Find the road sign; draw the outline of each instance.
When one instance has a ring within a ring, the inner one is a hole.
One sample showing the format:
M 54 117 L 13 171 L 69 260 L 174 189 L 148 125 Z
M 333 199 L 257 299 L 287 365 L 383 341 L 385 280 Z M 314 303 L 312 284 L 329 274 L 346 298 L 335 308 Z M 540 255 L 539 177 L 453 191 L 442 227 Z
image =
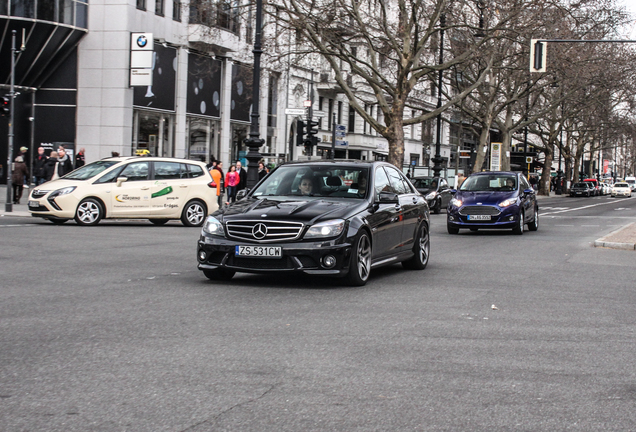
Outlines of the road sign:
M 335 146 L 337 147 L 346 148 L 348 147 L 348 141 L 340 140 L 336 140 L 335 142 Z
M 306 107 L 311 107 L 312 105 L 312 101 L 310 100 L 305 100 L 303 105 Z
M 459 156 L 460 159 L 465 158 L 469 158 L 471 157 L 471 153 L 472 152 L 468 151 L 461 150 Z
M 285 110 L 285 114 L 288 115 L 294 116 L 297 115 L 304 115 L 306 110 L 304 109 L 306 108 L 286 108 Z
M 314 117 L 326 117 L 327 115 L 327 113 L 323 111 L 314 110 L 312 113 Z
M 526 163 L 529 164 L 533 163 L 533 158 L 528 156 L 527 158 L 526 156 Z

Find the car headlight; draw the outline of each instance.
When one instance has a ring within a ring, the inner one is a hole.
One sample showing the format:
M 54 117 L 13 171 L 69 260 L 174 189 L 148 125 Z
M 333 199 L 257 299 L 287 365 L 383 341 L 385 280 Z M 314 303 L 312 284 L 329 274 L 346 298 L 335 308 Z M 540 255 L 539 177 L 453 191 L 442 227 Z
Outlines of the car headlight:
M 202 231 L 211 235 L 219 236 L 224 237 L 224 231 L 222 223 L 213 216 L 208 216 L 202 228 Z
M 309 228 L 307 232 L 304 236 L 305 239 L 311 238 L 334 237 L 339 235 L 344 231 L 345 221 L 341 219 L 337 219 L 319 223 Z
M 517 200 L 517 198 L 511 198 L 507 199 L 498 204 L 500 208 L 501 207 L 508 207 L 508 206 L 516 204 Z
M 452 198 L 450 202 L 451 206 L 460 207 L 461 207 L 462 203 L 462 201 L 458 199 L 454 198 Z
M 49 199 L 53 199 L 60 196 L 72 193 L 76 188 L 76 186 L 72 186 L 64 188 L 53 191 L 48 198 Z
M 437 194 L 437 192 L 433 191 L 425 196 L 425 199 L 430 200 L 436 198 Z

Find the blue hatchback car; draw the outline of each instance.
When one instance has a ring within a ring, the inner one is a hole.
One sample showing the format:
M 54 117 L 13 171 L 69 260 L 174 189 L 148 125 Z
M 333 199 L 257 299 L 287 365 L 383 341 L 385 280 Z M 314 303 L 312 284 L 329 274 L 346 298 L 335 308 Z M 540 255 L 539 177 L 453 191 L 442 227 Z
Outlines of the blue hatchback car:
M 514 234 L 522 235 L 527 223 L 529 231 L 537 231 L 539 223 L 539 209 L 535 192 L 522 173 L 508 172 L 479 172 L 471 175 L 463 182 L 448 205 L 447 218 L 447 227 L 449 234 L 457 234 L 460 229 L 469 229 L 473 231 L 480 229 L 512 229 Z

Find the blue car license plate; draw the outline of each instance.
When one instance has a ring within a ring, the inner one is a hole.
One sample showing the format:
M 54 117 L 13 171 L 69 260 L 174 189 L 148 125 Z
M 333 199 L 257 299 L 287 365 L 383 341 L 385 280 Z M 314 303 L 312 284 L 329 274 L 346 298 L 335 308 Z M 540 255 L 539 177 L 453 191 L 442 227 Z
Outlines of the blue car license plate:
M 235 256 L 240 257 L 246 257 L 269 258 L 282 258 L 282 247 L 272 246 L 241 246 L 237 245 L 235 248 Z
M 489 215 L 468 215 L 468 220 L 471 221 L 479 220 L 482 221 L 489 221 L 491 220 L 491 216 Z

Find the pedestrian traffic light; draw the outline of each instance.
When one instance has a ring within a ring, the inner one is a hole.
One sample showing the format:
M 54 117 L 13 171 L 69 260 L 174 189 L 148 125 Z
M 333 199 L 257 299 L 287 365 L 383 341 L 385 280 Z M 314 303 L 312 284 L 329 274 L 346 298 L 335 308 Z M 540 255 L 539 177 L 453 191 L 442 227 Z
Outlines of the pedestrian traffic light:
M 530 54 L 530 72 L 546 72 L 547 60 L 547 42 L 542 41 L 537 39 L 531 39 Z
M 297 146 L 304 145 L 304 143 L 305 123 L 304 122 L 300 120 L 296 120 L 296 144 Z
M 2 113 L 1 111 L 2 116 L 8 116 L 10 113 L 10 98 L 6 96 L 3 96 L 2 101 Z

